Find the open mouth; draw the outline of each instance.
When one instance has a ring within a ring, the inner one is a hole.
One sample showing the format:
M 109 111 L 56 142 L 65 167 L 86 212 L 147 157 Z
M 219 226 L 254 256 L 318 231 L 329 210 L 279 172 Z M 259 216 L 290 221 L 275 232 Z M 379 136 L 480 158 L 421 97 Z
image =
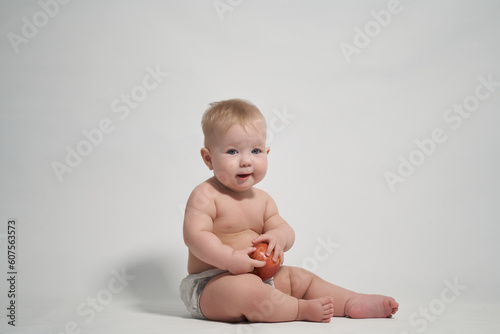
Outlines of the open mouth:
M 250 177 L 252 175 L 250 174 L 238 174 L 237 177 L 239 179 L 244 180 Z

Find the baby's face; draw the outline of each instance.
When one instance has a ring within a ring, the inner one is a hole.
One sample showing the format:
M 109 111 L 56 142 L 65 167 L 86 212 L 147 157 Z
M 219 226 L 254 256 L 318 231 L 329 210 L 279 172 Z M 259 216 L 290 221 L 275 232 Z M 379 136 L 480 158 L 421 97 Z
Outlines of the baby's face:
M 269 150 L 265 147 L 266 135 L 266 129 L 263 122 L 255 122 L 253 126 L 242 127 L 241 125 L 234 125 L 225 133 L 216 133 L 213 137 L 210 147 L 211 166 L 207 164 L 214 172 L 215 177 L 225 186 L 230 189 L 236 191 L 245 191 L 262 180 L 267 172 L 267 155 Z

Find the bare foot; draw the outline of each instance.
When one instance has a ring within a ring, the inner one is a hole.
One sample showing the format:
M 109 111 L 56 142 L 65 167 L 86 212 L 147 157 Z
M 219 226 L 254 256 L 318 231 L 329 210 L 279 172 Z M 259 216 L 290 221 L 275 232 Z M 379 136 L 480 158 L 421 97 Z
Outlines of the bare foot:
M 399 304 L 391 297 L 378 295 L 356 294 L 345 303 L 345 312 L 346 316 L 357 319 L 364 318 L 391 318 L 398 310 Z
M 309 300 L 298 299 L 298 311 L 297 320 L 311 321 L 318 322 L 330 322 L 332 316 L 334 311 L 333 303 L 333 299 L 330 297 L 325 297 L 321 298 Z

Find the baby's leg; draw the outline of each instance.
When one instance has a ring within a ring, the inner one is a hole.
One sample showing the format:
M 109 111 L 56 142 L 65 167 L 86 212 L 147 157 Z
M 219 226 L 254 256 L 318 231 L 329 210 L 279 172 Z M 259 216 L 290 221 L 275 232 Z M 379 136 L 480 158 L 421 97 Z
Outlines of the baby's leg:
M 333 305 L 331 297 L 324 296 L 310 300 L 301 300 L 285 294 L 265 283 L 257 276 L 252 274 L 235 275 L 223 274 L 212 279 L 205 288 L 200 299 L 201 311 L 207 319 L 228 322 L 238 322 L 246 320 L 254 322 L 279 322 L 301 320 L 323 322 L 329 322 L 333 314 Z
M 360 294 L 343 288 L 330 283 L 322 279 L 316 275 L 306 270 L 296 267 L 282 266 L 274 278 L 276 288 L 299 299 L 313 299 L 326 296 L 332 297 L 334 305 L 334 316 L 346 316 L 354 318 L 375 318 L 390 317 L 397 312 L 399 304 L 393 298 L 384 296 Z

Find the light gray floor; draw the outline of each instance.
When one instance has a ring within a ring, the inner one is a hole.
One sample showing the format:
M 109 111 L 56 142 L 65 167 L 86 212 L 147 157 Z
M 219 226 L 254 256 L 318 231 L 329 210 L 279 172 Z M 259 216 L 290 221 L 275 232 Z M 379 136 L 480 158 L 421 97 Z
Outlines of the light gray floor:
M 135 333 L 198 333 L 239 334 L 266 333 L 278 334 L 283 333 L 302 333 L 306 332 L 339 334 L 346 333 L 415 334 L 419 333 L 436 334 L 452 333 L 457 334 L 471 333 L 478 334 L 487 334 L 500 333 L 500 323 L 498 319 L 500 304 L 475 304 L 458 302 L 446 305 L 443 309 L 436 308 L 425 317 L 421 304 L 402 301 L 400 310 L 393 319 L 373 319 L 359 320 L 344 318 L 333 318 L 331 323 L 325 324 L 298 322 L 271 324 L 230 324 L 192 319 L 180 302 L 156 302 L 144 303 L 119 301 L 112 303 L 102 311 L 95 314 L 95 318 L 87 322 L 91 316 L 80 317 L 73 309 L 60 305 L 32 305 L 24 310 L 19 316 L 19 326 L 6 328 L 6 333 L 52 333 L 85 333 L 102 334 L 118 333 L 122 334 Z

